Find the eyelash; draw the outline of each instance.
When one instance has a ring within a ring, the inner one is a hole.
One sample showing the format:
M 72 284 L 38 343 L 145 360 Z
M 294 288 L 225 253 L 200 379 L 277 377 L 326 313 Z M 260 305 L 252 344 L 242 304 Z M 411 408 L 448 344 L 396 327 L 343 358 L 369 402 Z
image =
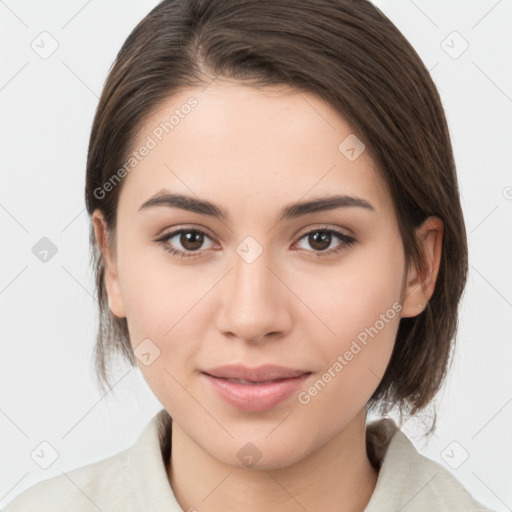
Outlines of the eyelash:
M 303 234 L 297 241 L 297 242 L 314 233 L 325 233 L 333 235 L 341 240 L 343 242 L 337 248 L 323 251 L 312 251 L 315 257 L 325 257 L 337 254 L 346 248 L 352 247 L 356 240 L 340 231 L 330 228 L 317 228 Z M 193 232 L 202 234 L 211 239 L 211 237 L 205 232 L 199 229 L 186 228 L 174 231 L 163 236 L 154 242 L 159 243 L 163 246 L 164 250 L 176 257 L 187 258 L 200 256 L 204 251 L 190 251 L 190 255 L 185 251 L 177 250 L 169 246 L 168 240 L 181 233 Z

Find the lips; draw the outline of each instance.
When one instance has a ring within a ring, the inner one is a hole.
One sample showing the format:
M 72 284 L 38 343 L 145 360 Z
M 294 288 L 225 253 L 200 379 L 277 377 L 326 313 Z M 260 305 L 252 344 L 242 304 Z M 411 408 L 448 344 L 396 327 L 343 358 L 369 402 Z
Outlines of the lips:
M 307 370 L 290 368 L 271 364 L 252 368 L 247 367 L 240 365 L 226 365 L 214 368 L 204 370 L 203 372 L 213 377 L 236 381 L 244 384 L 257 383 L 268 383 L 284 379 L 288 379 L 297 377 L 306 373 L 311 373 Z
M 252 368 L 234 365 L 227 365 L 221 367 L 213 368 L 201 372 L 208 384 L 215 393 L 230 405 L 248 412 L 258 412 L 270 410 L 296 393 L 313 372 L 273 365 L 268 365 Z
M 284 379 L 277 379 L 261 381 L 254 381 L 242 379 L 224 378 L 223 379 L 230 382 L 231 382 L 248 385 L 267 384 L 277 382 Z M 223 378 L 221 377 L 216 377 L 219 378 Z

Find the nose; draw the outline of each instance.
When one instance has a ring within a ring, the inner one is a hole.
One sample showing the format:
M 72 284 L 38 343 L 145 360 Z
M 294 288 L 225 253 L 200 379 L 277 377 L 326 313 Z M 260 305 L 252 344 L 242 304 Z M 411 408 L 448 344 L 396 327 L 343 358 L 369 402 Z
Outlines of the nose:
M 216 319 L 218 330 L 226 336 L 239 339 L 249 343 L 254 343 L 282 337 L 288 333 L 292 324 L 292 315 L 290 309 L 294 295 L 285 284 L 286 278 L 276 265 L 271 262 L 264 251 L 255 261 L 249 262 L 235 253 L 233 260 L 234 266 L 226 277 L 219 291 L 220 296 L 219 300 L 220 305 Z

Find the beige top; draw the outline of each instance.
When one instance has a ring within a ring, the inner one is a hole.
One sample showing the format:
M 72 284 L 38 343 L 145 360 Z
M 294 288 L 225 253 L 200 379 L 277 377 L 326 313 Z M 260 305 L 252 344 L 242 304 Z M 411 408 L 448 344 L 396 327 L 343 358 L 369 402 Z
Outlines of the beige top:
M 25 490 L 8 504 L 4 512 L 136 512 L 184 512 L 177 501 L 167 476 L 167 464 L 170 459 L 172 418 L 163 408 L 153 417 L 132 446 L 112 456 L 42 481 Z M 367 452 L 370 460 L 379 472 L 376 487 L 364 512 L 478 512 L 493 512 L 476 501 L 455 477 L 440 464 L 420 454 L 411 442 L 392 420 L 385 418 L 367 424 Z

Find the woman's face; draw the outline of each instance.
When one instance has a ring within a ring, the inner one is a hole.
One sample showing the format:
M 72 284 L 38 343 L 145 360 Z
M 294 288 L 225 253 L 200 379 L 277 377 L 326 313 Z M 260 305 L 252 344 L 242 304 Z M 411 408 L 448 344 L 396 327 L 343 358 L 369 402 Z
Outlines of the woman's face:
M 112 313 L 127 319 L 132 345 L 147 383 L 178 426 L 192 441 L 221 462 L 237 466 L 247 465 L 244 455 L 255 456 L 266 467 L 285 467 L 320 448 L 356 421 L 364 425 L 365 405 L 380 382 L 390 358 L 401 316 L 413 316 L 419 297 L 409 294 L 403 248 L 390 196 L 379 181 L 370 157 L 344 120 L 316 95 L 275 87 L 262 89 L 218 80 L 206 88 L 188 88 L 168 99 L 144 124 L 134 149 L 137 153 L 123 184 L 118 204 L 116 257 L 108 263 L 107 284 Z M 304 372 L 303 377 L 275 384 L 230 383 L 202 373 L 226 365 L 241 365 L 250 369 L 270 364 Z M 213 203 L 218 209 L 202 206 L 196 211 L 163 202 L 143 207 L 151 198 L 163 193 L 187 196 L 189 204 Z M 344 195 L 361 199 L 328 208 L 294 206 Z M 212 214 L 223 211 L 225 218 Z

